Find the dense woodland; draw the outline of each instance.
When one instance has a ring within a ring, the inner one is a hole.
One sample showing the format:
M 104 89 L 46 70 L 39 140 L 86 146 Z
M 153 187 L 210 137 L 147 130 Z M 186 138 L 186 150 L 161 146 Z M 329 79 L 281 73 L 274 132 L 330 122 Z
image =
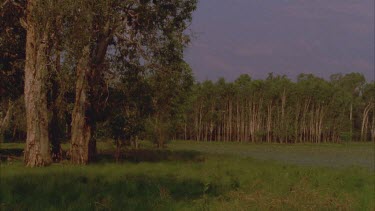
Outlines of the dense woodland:
M 328 81 L 310 74 L 301 74 L 296 80 L 271 74 L 264 80 L 254 80 L 248 75 L 243 75 L 233 82 L 227 82 L 223 79 L 216 81 L 195 82 L 192 71 L 183 58 L 183 53 L 190 41 L 187 31 L 197 0 L 130 0 L 126 1 L 118 0 L 92 1 L 85 0 L 59 1 L 55 0 L 2 0 L 0 18 L 0 128 L 1 142 L 26 141 L 25 154 L 25 166 L 46 166 L 53 162 L 59 162 L 62 157 L 61 142 L 71 142 L 71 147 L 67 155 L 73 164 L 86 164 L 94 160 L 96 155 L 96 141 L 100 139 L 112 139 L 120 152 L 123 146 L 129 144 L 137 145 L 137 139 L 151 140 L 158 147 L 163 148 L 169 139 L 208 141 L 270 142 L 287 143 L 359 141 L 375 141 L 375 82 L 366 82 L 364 76 L 358 73 L 332 75 Z
M 178 133 L 178 139 L 184 139 L 202 141 L 235 141 L 244 142 L 313 143 L 351 141 L 375 141 L 375 86 L 374 82 L 367 83 L 364 77 L 359 73 L 344 74 L 333 74 L 328 81 L 311 74 L 302 74 L 294 81 L 284 76 L 276 76 L 271 74 L 264 80 L 252 80 L 249 75 L 243 75 L 233 82 L 226 82 L 223 78 L 216 82 L 208 81 L 194 85 L 188 107 L 183 116 L 184 122 Z

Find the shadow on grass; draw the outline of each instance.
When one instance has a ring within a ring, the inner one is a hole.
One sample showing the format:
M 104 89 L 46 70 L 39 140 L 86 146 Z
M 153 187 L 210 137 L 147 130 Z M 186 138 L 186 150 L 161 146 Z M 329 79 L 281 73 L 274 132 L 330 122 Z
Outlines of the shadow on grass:
M 53 209 L 64 210 L 155 210 L 175 210 L 180 202 L 185 203 L 203 197 L 203 195 L 214 196 L 221 194 L 225 190 L 220 188 L 209 187 L 201 181 L 190 179 L 177 179 L 172 176 L 159 177 L 155 177 L 147 175 L 128 175 L 120 177 L 103 176 L 89 174 L 85 175 L 81 172 L 60 172 L 50 173 L 21 175 L 13 177 L 2 178 L 1 185 L 1 191 L 0 206 L 1 210 L 49 210 Z
M 127 149 L 122 152 L 119 158 L 118 162 L 131 162 L 135 163 L 146 162 L 159 162 L 166 161 L 189 162 L 201 162 L 205 161 L 205 157 L 202 153 L 195 151 L 172 151 L 168 150 L 146 149 Z M 8 149 L 0 149 L 0 158 L 3 162 L 11 160 L 22 160 L 23 153 L 23 149 L 14 148 L 16 149 Z M 114 151 L 100 151 L 95 162 L 100 163 L 112 163 L 116 162 L 115 153 Z M 67 151 L 63 151 L 63 160 L 69 160 Z
M 194 151 L 174 151 L 166 150 L 144 149 L 129 149 L 123 151 L 119 159 L 120 162 L 131 162 L 135 163 L 144 162 L 157 162 L 168 161 L 189 162 L 202 162 L 206 160 L 202 153 Z M 97 161 L 101 163 L 104 162 L 117 162 L 114 155 L 115 153 L 111 151 L 105 151 L 99 153 L 97 157 Z
M 13 149 L 0 149 L 0 157 L 1 161 L 7 161 L 9 159 L 21 158 L 23 155 L 23 150 L 25 149 L 21 149 L 15 148 Z

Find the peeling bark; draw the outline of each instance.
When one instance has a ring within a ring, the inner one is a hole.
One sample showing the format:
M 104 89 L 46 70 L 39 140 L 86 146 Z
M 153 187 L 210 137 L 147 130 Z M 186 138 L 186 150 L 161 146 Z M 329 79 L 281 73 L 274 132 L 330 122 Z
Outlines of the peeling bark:
M 102 92 L 102 88 L 104 84 L 104 80 L 102 72 L 104 67 L 105 58 L 110 38 L 109 29 L 105 27 L 103 35 L 99 37 L 94 48 L 90 47 L 90 44 L 84 47 L 81 58 L 77 67 L 76 92 L 75 104 L 72 115 L 72 127 L 71 131 L 72 135 L 71 140 L 71 162 L 74 164 L 85 165 L 94 160 L 96 155 L 96 140 L 91 136 L 93 136 L 98 115 L 103 108 L 101 96 Z
M 48 23 L 44 32 L 39 34 L 37 30 L 37 24 L 32 18 L 33 11 L 36 5 L 35 1 L 30 0 L 27 5 L 27 28 L 26 51 L 25 76 L 25 85 L 24 89 L 27 125 L 27 136 L 24 157 L 26 166 L 32 167 L 49 165 L 51 162 L 48 132 L 48 121 L 47 98 L 47 89 L 45 84 L 47 75 L 47 58 L 46 54 L 48 34 Z
M 82 57 L 77 67 L 76 91 L 76 95 L 73 113 L 72 114 L 71 145 L 71 149 L 70 153 L 71 157 L 71 162 L 74 164 L 86 164 L 89 162 L 90 154 L 89 150 L 90 148 L 91 135 L 92 128 L 88 121 L 87 111 L 90 107 L 88 97 L 87 97 L 89 86 L 88 87 L 89 61 L 89 46 L 85 46 Z

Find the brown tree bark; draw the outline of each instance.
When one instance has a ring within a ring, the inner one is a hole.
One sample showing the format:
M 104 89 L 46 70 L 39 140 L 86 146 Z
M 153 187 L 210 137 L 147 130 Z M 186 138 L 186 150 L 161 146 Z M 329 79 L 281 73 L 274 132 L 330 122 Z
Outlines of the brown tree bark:
M 71 162 L 74 164 L 87 164 L 95 159 L 96 155 L 96 141 L 92 136 L 95 130 L 96 122 L 98 118 L 98 115 L 103 107 L 102 103 L 103 101 L 102 97 L 104 81 L 103 71 L 105 67 L 105 58 L 109 42 L 112 36 L 109 27 L 109 23 L 107 23 L 103 29 L 102 33 L 98 37 L 94 47 L 90 47 L 90 44 L 84 47 L 81 58 L 77 66 L 76 93 L 75 103 L 72 115 L 72 119 L 71 156 Z
M 29 0 L 27 6 L 27 24 L 26 51 L 25 74 L 25 85 L 24 90 L 27 127 L 27 135 L 24 156 L 25 165 L 30 167 L 43 166 L 49 165 L 51 162 L 48 132 L 48 121 L 47 98 L 47 89 L 46 85 L 47 71 L 47 60 L 46 56 L 48 33 L 48 23 L 43 33 L 39 33 L 37 24 L 33 16 L 34 10 L 37 6 L 35 0 Z
M 89 162 L 90 154 L 90 144 L 92 132 L 92 128 L 88 121 L 90 117 L 87 112 L 90 108 L 89 100 L 87 95 L 89 90 L 89 85 L 88 81 L 90 72 L 89 67 L 89 46 L 86 46 L 83 51 L 81 59 L 77 67 L 76 91 L 76 95 L 74 107 L 72 115 L 71 144 L 71 148 L 70 152 L 71 158 L 71 162 L 74 164 L 86 164 Z

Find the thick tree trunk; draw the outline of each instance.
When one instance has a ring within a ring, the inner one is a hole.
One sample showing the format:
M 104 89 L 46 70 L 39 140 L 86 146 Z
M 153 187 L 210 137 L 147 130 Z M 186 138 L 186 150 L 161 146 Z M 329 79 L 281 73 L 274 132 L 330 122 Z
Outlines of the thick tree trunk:
M 92 142 L 92 128 L 89 122 L 88 110 L 90 109 L 90 103 L 87 95 L 89 90 L 89 86 L 88 81 L 90 72 L 89 67 L 89 48 L 87 45 L 83 51 L 82 57 L 77 67 L 76 91 L 76 95 L 74 107 L 72 115 L 71 144 L 71 148 L 70 152 L 71 158 L 71 162 L 74 164 L 88 164 L 92 153 L 94 153 L 90 151 L 90 142 Z
M 101 104 L 102 88 L 104 84 L 104 78 L 102 73 L 104 66 L 105 58 L 109 42 L 111 39 L 109 23 L 108 21 L 96 42 L 94 48 L 89 44 L 83 49 L 81 58 L 77 67 L 76 91 L 76 95 L 74 109 L 72 114 L 71 161 L 74 164 L 86 164 L 95 159 L 96 155 L 96 141 L 92 136 L 95 130 L 96 122 L 98 119 L 98 115 L 101 109 L 103 108 Z
M 43 166 L 50 164 L 51 162 L 48 132 L 48 121 L 47 98 L 47 89 L 45 84 L 47 75 L 47 60 L 46 56 L 48 32 L 48 26 L 46 26 L 44 33 L 38 34 L 36 22 L 33 19 L 33 11 L 36 6 L 35 0 L 29 0 L 27 7 L 27 27 L 26 50 L 25 75 L 25 85 L 24 90 L 27 127 L 27 134 L 24 158 L 25 158 L 25 165 L 30 167 Z

